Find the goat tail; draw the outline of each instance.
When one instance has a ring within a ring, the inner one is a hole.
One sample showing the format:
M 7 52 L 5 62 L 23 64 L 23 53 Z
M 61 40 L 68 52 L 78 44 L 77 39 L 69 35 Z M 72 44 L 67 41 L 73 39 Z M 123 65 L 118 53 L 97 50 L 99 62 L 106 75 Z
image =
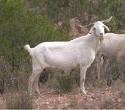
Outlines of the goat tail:
M 26 44 L 24 47 L 24 49 L 28 51 L 31 56 L 31 49 L 29 44 Z

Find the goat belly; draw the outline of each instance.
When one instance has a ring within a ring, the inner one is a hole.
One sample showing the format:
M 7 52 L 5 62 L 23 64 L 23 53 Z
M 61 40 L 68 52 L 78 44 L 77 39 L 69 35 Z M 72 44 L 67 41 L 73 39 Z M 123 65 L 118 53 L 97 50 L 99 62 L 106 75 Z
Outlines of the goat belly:
M 59 68 L 63 67 L 61 68 L 68 67 L 72 67 L 72 68 L 76 66 L 77 65 L 78 65 L 76 60 L 76 56 L 72 55 L 74 54 L 69 54 L 69 52 L 54 52 L 56 53 L 51 52 L 48 54 L 44 55 L 44 59 L 46 59 L 46 61 L 50 66 L 57 67 L 61 67 Z

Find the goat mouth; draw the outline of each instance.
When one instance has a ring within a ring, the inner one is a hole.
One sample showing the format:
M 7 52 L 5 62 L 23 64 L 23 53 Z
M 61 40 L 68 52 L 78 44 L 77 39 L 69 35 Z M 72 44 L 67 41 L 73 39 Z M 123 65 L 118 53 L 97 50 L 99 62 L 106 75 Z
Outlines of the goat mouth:
M 99 39 L 101 41 L 104 39 L 103 36 L 100 36 Z
M 103 36 L 98 36 L 98 39 L 101 41 L 104 39 Z

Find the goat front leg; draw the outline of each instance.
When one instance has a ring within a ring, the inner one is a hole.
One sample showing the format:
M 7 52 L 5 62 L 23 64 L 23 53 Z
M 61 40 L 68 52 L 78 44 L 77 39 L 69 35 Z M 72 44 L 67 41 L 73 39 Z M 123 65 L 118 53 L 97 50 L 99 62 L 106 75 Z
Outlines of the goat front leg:
M 85 82 L 86 73 L 88 66 L 83 66 L 85 67 L 81 67 L 80 70 L 80 88 L 82 93 L 86 94 L 86 91 L 84 86 Z
M 95 60 L 96 60 L 96 63 L 97 75 L 98 80 L 102 79 L 101 78 L 101 71 L 102 65 L 103 61 L 102 63 L 103 59 L 103 58 L 101 54 L 97 55 L 97 56 Z
M 103 76 L 104 78 L 107 73 L 107 71 L 110 61 L 107 57 L 106 59 L 105 57 L 104 62 L 105 60 L 104 65 L 104 71 L 103 75 L 105 76 Z

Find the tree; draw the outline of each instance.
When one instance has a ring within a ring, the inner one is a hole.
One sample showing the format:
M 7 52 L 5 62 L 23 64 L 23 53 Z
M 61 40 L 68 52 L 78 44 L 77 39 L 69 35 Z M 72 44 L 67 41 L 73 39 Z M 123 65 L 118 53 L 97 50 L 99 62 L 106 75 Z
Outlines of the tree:
M 0 37 L 1 51 L 0 55 L 4 56 L 7 62 L 8 61 L 12 66 L 12 71 L 13 71 L 18 68 L 21 63 L 25 57 L 24 49 L 23 48 L 26 43 L 30 43 L 32 47 L 39 43 L 44 41 L 55 40 L 64 40 L 68 38 L 68 36 L 65 32 L 57 30 L 54 29 L 54 24 L 48 20 L 49 19 L 45 16 L 39 15 L 35 15 L 28 11 L 27 6 L 26 8 L 25 1 L 23 0 L 1 0 L 0 3 L 1 10 L 0 11 L 0 33 Z

